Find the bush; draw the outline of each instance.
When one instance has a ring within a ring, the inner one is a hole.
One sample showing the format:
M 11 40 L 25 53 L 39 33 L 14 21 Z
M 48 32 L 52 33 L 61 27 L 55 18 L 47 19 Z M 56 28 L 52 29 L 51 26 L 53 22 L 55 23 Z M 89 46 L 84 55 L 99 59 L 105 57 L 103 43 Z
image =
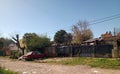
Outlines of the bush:
M 21 55 L 22 56 L 21 52 L 17 51 L 11 51 L 11 55 L 10 58 L 14 59 L 18 59 Z

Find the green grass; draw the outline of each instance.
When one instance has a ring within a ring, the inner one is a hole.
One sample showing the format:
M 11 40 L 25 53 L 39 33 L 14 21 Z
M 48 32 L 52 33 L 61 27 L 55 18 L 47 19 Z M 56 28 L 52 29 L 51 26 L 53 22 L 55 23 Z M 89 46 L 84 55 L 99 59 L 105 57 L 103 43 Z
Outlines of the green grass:
M 120 69 L 120 59 L 104 58 L 86 58 L 76 57 L 78 58 L 74 58 L 60 61 L 50 61 L 49 63 L 59 64 L 66 65 L 88 65 L 92 67 L 106 68 L 109 69 L 107 68 L 114 69 Z
M 15 72 L 9 70 L 6 70 L 2 68 L 0 68 L 0 74 L 17 74 L 19 73 Z

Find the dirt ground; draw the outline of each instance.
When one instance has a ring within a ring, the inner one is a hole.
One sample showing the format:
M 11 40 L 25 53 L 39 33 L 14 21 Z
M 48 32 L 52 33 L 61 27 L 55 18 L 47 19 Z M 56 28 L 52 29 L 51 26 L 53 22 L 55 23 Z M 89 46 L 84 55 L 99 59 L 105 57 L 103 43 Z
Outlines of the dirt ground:
M 120 70 L 104 69 L 96 68 L 92 68 L 88 66 L 82 65 L 72 66 L 60 65 L 56 65 L 44 63 L 40 63 L 30 62 L 21 61 L 15 60 L 15 61 L 8 59 L 0 58 L 0 66 L 4 67 L 7 71 L 8 69 L 14 71 L 19 72 L 21 74 L 120 74 Z

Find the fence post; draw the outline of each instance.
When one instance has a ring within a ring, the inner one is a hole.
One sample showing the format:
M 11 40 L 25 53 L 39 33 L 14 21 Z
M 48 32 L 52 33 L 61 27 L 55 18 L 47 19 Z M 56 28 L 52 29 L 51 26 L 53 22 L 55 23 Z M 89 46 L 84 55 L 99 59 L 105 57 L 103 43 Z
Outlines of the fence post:
M 69 46 L 70 51 L 70 55 L 68 56 L 72 57 L 72 45 Z
M 118 48 L 117 41 L 118 40 L 115 40 L 113 46 L 112 53 L 112 57 L 115 58 L 119 58 L 119 52 L 120 52 Z

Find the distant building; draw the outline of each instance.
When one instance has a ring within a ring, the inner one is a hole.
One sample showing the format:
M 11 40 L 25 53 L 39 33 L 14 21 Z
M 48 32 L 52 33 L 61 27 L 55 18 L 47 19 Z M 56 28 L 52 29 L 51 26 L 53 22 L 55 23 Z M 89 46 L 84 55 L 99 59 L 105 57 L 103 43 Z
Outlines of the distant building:
M 110 32 L 106 32 L 106 33 L 101 35 L 101 38 L 105 39 L 106 38 L 112 37 L 111 30 Z
M 109 44 L 114 45 L 114 41 L 117 41 L 118 46 L 120 46 L 120 36 L 118 35 L 119 36 L 114 36 L 110 33 L 112 32 L 106 32 L 106 33 L 101 35 L 101 37 L 87 40 L 88 41 L 84 41 L 84 45 L 100 45 Z
M 113 36 L 110 31 L 109 34 L 107 31 L 106 33 L 101 35 L 102 39 L 104 40 L 105 44 L 112 44 L 113 46 L 114 42 L 115 41 L 119 42 L 120 40 L 120 36 L 119 35 L 117 36 Z
M 95 45 L 104 44 L 104 40 L 101 38 L 93 38 L 95 39 L 90 39 L 86 41 L 84 41 L 84 45 Z
M 101 38 L 104 40 L 105 44 L 113 44 L 113 37 L 111 33 L 112 32 L 106 32 L 106 33 L 101 35 Z M 110 38 L 111 38 L 111 39 L 110 40 Z

